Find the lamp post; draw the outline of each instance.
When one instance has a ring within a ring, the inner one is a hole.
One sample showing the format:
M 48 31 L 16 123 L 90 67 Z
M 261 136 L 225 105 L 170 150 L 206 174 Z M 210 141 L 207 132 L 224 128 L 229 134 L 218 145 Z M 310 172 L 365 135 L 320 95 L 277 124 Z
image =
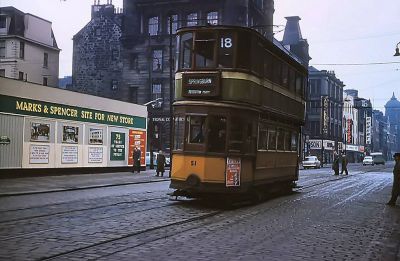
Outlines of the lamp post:
M 153 129 L 154 127 L 152 119 L 150 117 L 149 122 L 150 123 L 148 127 L 149 127 L 150 131 L 148 131 L 148 138 L 150 154 L 150 169 L 154 169 L 153 156 Z M 157 98 L 157 99 L 150 101 L 142 105 L 149 107 L 147 106 L 151 106 L 153 108 L 154 108 L 160 104 L 162 103 L 163 99 L 161 98 Z
M 396 47 L 396 51 L 394 55 L 395 56 L 400 56 L 400 53 L 399 48 L 400 42 L 398 43 L 397 43 Z

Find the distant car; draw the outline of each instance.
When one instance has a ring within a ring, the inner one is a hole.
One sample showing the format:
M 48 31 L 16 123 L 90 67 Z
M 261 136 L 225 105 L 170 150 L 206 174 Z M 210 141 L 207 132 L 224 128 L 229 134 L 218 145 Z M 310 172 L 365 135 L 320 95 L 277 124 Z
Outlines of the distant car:
M 365 156 L 363 160 L 363 164 L 364 166 L 367 165 L 373 165 L 375 164 L 372 156 Z
M 321 167 L 321 163 L 316 156 L 307 156 L 303 162 L 302 163 L 303 168 L 305 169 L 310 168 L 319 168 Z
M 385 165 L 385 160 L 383 156 L 383 153 L 379 152 L 374 152 L 370 154 L 373 158 L 374 164 L 379 165 L 379 164 L 384 165 Z

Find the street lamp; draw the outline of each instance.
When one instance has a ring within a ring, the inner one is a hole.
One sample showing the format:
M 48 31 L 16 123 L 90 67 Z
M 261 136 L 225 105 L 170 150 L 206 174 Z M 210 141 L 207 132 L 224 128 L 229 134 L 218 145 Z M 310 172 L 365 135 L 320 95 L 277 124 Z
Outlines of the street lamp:
M 397 43 L 396 47 L 396 51 L 394 55 L 395 56 L 400 56 L 399 46 L 400 42 L 398 43 Z
M 148 138 L 150 154 L 150 169 L 154 169 L 153 156 L 153 129 L 154 127 L 152 119 L 149 119 L 149 123 L 150 123 L 148 127 L 149 127 L 150 131 L 148 131 Z M 161 104 L 163 100 L 162 98 L 155 98 L 157 99 L 148 102 L 142 105 L 149 107 L 150 105 L 152 108 L 159 107 Z

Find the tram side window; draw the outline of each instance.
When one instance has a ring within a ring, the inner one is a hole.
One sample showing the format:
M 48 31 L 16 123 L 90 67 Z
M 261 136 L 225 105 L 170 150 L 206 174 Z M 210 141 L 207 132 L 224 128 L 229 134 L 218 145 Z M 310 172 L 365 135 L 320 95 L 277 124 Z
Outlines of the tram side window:
M 184 117 L 180 116 L 176 116 L 174 120 L 174 149 L 177 150 L 182 150 L 183 148 L 184 139 L 185 121 Z
M 263 58 L 261 54 L 262 54 L 263 49 L 260 43 L 257 38 L 253 37 L 252 40 L 252 50 L 251 55 L 252 53 L 251 62 L 251 70 L 256 74 L 260 76 L 263 75 Z
M 268 140 L 268 129 L 266 125 L 262 123 L 260 123 L 259 128 L 259 133 L 258 138 L 259 136 L 258 143 L 258 150 L 267 150 Z
M 295 71 L 291 68 L 289 68 L 289 90 L 293 93 L 295 93 Z
M 277 131 L 277 150 L 282 151 L 284 150 L 284 130 L 280 128 L 278 128 Z
M 180 65 L 182 69 L 190 69 L 192 66 L 192 60 L 193 40 L 193 34 L 191 33 L 185 33 L 187 34 L 183 34 L 181 38 L 181 47 L 182 49 L 181 54 L 182 52 L 181 61 Z
M 188 139 L 189 143 L 199 144 L 204 143 L 205 137 L 205 121 L 206 117 L 204 116 L 189 116 L 188 123 L 189 123 L 188 130 Z
M 234 152 L 241 152 L 242 150 L 243 140 L 243 136 L 241 119 L 237 117 L 232 117 L 230 123 L 229 133 L 229 137 L 228 150 Z
M 291 141 L 291 150 L 293 151 L 297 151 L 298 143 L 298 134 L 296 132 L 292 132 Z
M 296 94 L 301 97 L 302 97 L 302 76 L 298 73 L 296 73 L 296 84 L 295 82 L 296 88 L 295 86 L 296 90 Z
M 195 50 L 196 68 L 210 68 L 215 67 L 214 51 L 215 49 L 215 40 L 216 38 L 214 33 L 206 32 L 198 32 L 196 35 L 195 46 Z
M 281 76 L 282 70 L 282 64 L 280 60 L 276 58 L 273 58 L 273 75 L 272 80 L 274 83 L 281 84 L 281 80 L 282 80 Z
M 264 77 L 267 79 L 271 80 L 272 78 L 272 64 L 273 66 L 272 55 L 266 50 L 264 50 Z
M 288 88 L 289 79 L 288 78 L 288 65 L 286 63 L 282 63 L 282 85 L 287 88 Z
M 234 46 L 235 48 L 236 43 L 233 36 L 233 33 L 228 32 L 226 33 L 222 33 L 221 32 L 218 47 L 219 45 L 218 52 L 218 67 L 223 68 L 232 68 L 234 67 L 233 62 Z
M 220 116 L 210 116 L 208 119 L 208 151 L 211 152 L 225 152 L 226 138 L 226 124 L 227 122 L 226 117 Z
M 268 128 L 268 150 L 276 150 L 276 131 L 275 129 L 271 127 L 272 128 Z
M 291 132 L 289 131 L 285 131 L 284 134 L 284 150 L 287 151 L 291 151 Z

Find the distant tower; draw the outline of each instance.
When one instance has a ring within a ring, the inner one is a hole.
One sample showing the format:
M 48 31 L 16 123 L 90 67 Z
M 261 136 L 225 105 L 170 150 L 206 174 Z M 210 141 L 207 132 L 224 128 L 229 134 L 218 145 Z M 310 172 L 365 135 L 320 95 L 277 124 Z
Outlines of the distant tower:
M 307 40 L 303 39 L 300 28 L 299 21 L 302 19 L 298 16 L 293 16 L 289 17 L 285 17 L 287 21 L 282 42 L 283 45 L 290 50 L 290 51 L 301 59 L 304 65 L 308 67 L 309 61 L 311 58 L 309 55 L 309 46 Z

